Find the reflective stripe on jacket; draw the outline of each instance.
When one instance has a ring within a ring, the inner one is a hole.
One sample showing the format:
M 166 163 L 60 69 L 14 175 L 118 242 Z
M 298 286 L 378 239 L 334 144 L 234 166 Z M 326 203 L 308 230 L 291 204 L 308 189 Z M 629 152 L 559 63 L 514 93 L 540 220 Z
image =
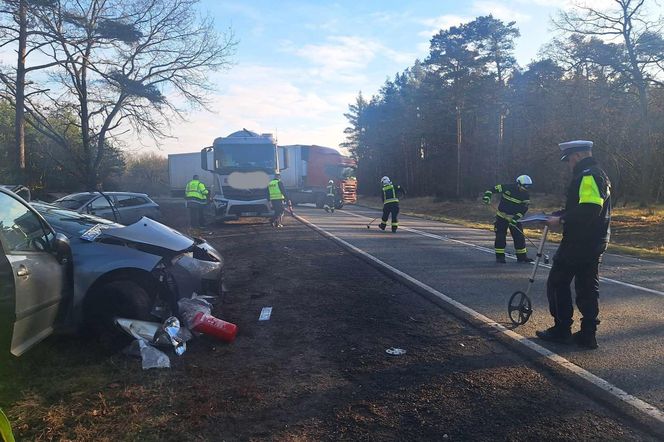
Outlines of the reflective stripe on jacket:
M 185 196 L 187 198 L 192 198 L 202 200 L 206 200 L 206 197 L 209 193 L 204 184 L 198 180 L 192 180 L 186 185 Z
M 396 194 L 396 189 L 394 185 L 392 184 L 388 184 L 390 185 L 383 186 L 382 190 L 383 194 L 383 200 L 384 204 L 395 202 L 399 202 L 399 201 Z
M 281 191 L 280 187 L 279 185 L 280 181 L 276 179 L 274 179 L 269 182 L 268 186 L 269 198 L 271 201 L 274 200 L 283 200 L 286 198 L 285 197 Z
M 334 185 L 328 185 L 327 188 L 327 196 L 330 197 L 335 196 L 335 190 L 336 190 Z

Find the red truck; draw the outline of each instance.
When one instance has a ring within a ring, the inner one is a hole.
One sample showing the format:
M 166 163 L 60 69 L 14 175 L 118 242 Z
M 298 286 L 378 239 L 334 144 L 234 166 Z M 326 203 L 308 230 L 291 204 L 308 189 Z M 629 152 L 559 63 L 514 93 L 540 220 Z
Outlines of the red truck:
M 319 208 L 323 208 L 325 201 L 328 182 L 332 178 L 337 188 L 337 198 L 336 207 L 341 208 L 344 204 L 357 202 L 357 182 L 355 177 L 356 163 L 354 159 L 343 155 L 335 149 L 327 147 L 312 145 L 287 145 L 285 146 L 278 146 L 280 162 L 287 167 L 281 169 L 281 178 L 290 199 L 295 204 L 313 203 Z

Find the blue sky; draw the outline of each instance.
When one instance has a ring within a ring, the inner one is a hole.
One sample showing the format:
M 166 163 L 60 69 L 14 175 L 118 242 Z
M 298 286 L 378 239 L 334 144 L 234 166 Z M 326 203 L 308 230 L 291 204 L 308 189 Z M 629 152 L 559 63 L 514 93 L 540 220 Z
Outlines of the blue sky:
M 520 65 L 525 66 L 536 57 L 541 46 L 552 38 L 551 17 L 573 0 L 470 0 L 466 1 L 424 0 L 343 0 L 339 1 L 269 0 L 201 0 L 199 6 L 202 14 L 211 14 L 220 33 L 231 29 L 238 43 L 229 69 L 211 74 L 210 78 L 216 87 L 209 99 L 209 111 L 201 110 L 190 113 L 185 122 L 175 121 L 171 128 L 171 137 L 156 143 L 146 136 L 140 139 L 130 133 L 123 136 L 126 148 L 133 152 L 157 151 L 162 154 L 197 151 L 211 144 L 214 139 L 244 128 L 259 132 L 276 134 L 279 144 L 316 144 L 337 148 L 345 139 L 343 132 L 348 123 L 343 115 L 361 90 L 367 99 L 377 92 L 387 79 L 411 66 L 416 59 L 427 58 L 430 38 L 442 29 L 472 20 L 478 16 L 491 14 L 506 22 L 514 20 L 522 35 L 516 42 L 516 56 Z M 0 50 L 0 60 L 12 65 L 16 57 L 10 49 Z M 611 0 L 583 0 L 596 6 Z
M 174 139 L 164 140 L 160 150 L 164 153 L 193 151 L 210 144 L 214 138 L 244 128 L 260 132 L 276 133 L 280 144 L 316 144 L 336 147 L 344 140 L 343 129 L 348 125 L 343 115 L 360 90 L 368 97 L 377 92 L 387 78 L 411 66 L 415 58 L 426 58 L 430 37 L 440 30 L 490 13 L 506 22 L 515 20 L 522 36 L 516 42 L 516 57 L 523 67 L 535 58 L 540 47 L 552 37 L 550 16 L 566 4 L 564 0 L 392 1 L 280 1 L 230 1 L 202 0 L 201 9 L 212 14 L 220 30 L 232 29 L 238 42 L 231 69 L 214 75 L 218 88 L 211 100 L 211 112 L 197 112 L 189 116 L 190 122 L 173 126 Z

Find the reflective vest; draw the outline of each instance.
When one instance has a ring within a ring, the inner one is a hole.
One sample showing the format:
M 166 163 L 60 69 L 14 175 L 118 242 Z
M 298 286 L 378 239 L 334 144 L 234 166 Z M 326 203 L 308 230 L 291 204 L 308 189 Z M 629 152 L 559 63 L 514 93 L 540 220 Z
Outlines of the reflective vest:
M 284 200 L 285 198 L 279 186 L 280 181 L 278 179 L 274 179 L 269 182 L 268 186 L 269 196 L 270 200 Z
M 327 195 L 328 197 L 332 197 L 335 196 L 335 186 L 332 184 L 331 184 L 327 186 Z
M 394 184 L 390 184 L 382 187 L 383 196 L 384 204 L 395 202 L 399 202 L 399 201 L 396 195 L 396 190 Z
M 192 180 L 186 185 L 185 196 L 187 198 L 193 198 L 195 199 L 206 200 L 206 195 L 208 194 L 208 190 L 206 189 L 204 184 L 198 180 Z

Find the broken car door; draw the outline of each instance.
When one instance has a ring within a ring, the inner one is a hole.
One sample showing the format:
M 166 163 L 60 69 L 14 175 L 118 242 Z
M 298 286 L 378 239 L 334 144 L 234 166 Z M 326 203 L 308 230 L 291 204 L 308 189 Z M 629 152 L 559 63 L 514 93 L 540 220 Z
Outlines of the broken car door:
M 53 249 L 55 242 L 55 234 L 45 222 L 23 202 L 7 193 L 0 193 L 0 239 L 3 247 L 5 268 L 1 271 L 7 272 L 10 268 L 9 274 L 13 280 L 14 312 L 10 317 L 13 324 L 10 348 L 11 353 L 17 356 L 52 333 L 54 324 L 60 310 L 65 288 L 68 287 L 66 265 L 61 263 Z M 2 283 L 2 297 L 6 297 L 5 290 L 11 290 L 11 284 Z M 12 301 L 0 298 L 0 307 L 10 306 Z

